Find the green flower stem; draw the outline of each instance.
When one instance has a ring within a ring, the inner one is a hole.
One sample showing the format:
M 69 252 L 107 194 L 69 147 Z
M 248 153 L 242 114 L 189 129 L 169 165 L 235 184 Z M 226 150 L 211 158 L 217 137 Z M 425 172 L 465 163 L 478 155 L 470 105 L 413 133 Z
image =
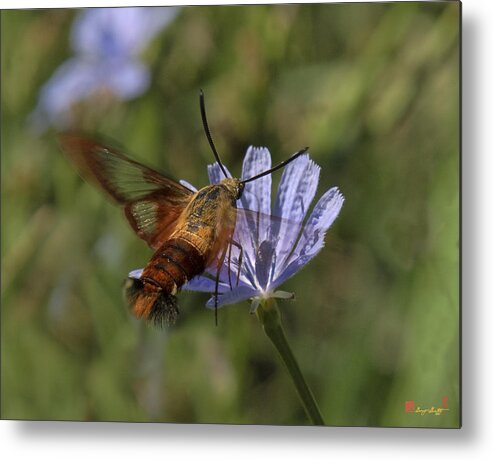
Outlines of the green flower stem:
M 308 416 L 314 425 L 325 425 L 320 411 L 311 391 L 308 386 L 302 374 L 298 364 L 288 343 L 281 323 L 281 315 L 275 299 L 269 298 L 261 302 L 256 311 L 258 317 L 268 338 L 272 341 L 288 371 L 305 410 Z

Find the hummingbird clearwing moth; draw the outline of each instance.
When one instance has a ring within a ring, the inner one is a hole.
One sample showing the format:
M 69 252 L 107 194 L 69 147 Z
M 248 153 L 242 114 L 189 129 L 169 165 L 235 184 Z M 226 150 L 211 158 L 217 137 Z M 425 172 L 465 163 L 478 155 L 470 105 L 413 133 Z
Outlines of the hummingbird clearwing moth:
M 155 251 L 139 278 L 128 278 L 125 287 L 127 300 L 135 316 L 158 323 L 175 323 L 178 313 L 176 294 L 185 283 L 206 270 L 216 273 L 216 324 L 219 274 L 228 252 L 233 245 L 240 246 L 233 238 L 238 211 L 246 214 L 250 211 L 237 208 L 237 201 L 241 198 L 245 184 L 278 170 L 305 152 L 306 147 L 276 166 L 253 177 L 242 179 L 228 177 L 215 147 L 208 127 L 203 93 L 200 91 L 200 106 L 203 126 L 213 153 L 225 177 L 220 183 L 206 186 L 195 192 L 176 181 L 130 158 L 116 149 L 79 133 L 66 133 L 58 136 L 63 151 L 84 179 L 92 183 L 123 208 L 126 217 L 135 233 Z M 236 282 L 241 268 L 241 249 Z

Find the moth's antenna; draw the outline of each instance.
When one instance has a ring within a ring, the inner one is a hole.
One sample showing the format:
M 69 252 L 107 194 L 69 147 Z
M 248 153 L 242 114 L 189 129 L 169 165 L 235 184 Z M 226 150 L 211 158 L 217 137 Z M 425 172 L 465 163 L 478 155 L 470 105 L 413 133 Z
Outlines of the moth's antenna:
M 203 126 L 205 132 L 210 146 L 212 150 L 216 160 L 218 163 L 223 173 L 226 178 L 228 177 L 227 173 L 221 161 L 218 153 L 216 149 L 209 129 L 206 115 L 205 106 L 204 94 L 201 88 L 200 90 L 200 107 Z
M 271 173 L 285 166 L 303 154 L 307 152 L 308 148 L 309 147 L 305 147 L 305 148 L 299 151 L 294 154 L 289 158 L 288 159 L 283 161 L 276 166 L 257 175 L 241 181 L 241 185 L 252 181 L 262 177 Z

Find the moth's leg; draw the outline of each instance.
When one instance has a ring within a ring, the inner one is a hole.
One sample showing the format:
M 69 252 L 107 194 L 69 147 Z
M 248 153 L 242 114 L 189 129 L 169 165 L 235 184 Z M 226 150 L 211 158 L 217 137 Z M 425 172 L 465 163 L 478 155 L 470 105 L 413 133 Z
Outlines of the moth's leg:
M 215 290 L 214 294 L 215 304 L 215 324 L 217 327 L 218 323 L 218 295 L 219 279 L 220 271 L 224 262 L 225 257 L 227 252 L 227 247 L 226 247 L 218 260 L 217 267 L 215 283 Z
M 238 270 L 237 275 L 236 286 L 240 285 L 239 284 L 239 282 L 241 270 L 243 259 L 243 248 L 240 244 L 233 240 L 231 240 L 230 244 L 230 248 L 233 245 L 237 247 L 240 251 L 238 259 Z M 230 283 L 231 285 L 231 280 Z
M 233 288 L 232 286 L 231 273 L 231 261 L 232 251 L 233 241 L 231 238 L 229 242 L 228 259 L 228 275 L 230 290 L 234 289 Z

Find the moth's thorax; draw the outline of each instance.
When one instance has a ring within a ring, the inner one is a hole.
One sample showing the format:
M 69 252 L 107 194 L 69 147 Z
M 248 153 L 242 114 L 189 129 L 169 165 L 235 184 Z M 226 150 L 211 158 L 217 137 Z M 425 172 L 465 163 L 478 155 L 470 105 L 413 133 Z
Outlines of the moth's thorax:
M 227 178 L 220 183 L 204 187 L 195 194 L 177 222 L 175 231 L 170 237 L 183 239 L 193 246 L 208 260 L 209 256 L 217 253 L 219 247 L 224 244 L 234 230 L 236 217 L 236 209 L 237 195 L 241 187 L 240 180 Z
M 241 199 L 240 198 L 243 191 L 243 185 L 239 179 L 235 178 L 226 178 L 221 181 L 219 185 L 225 187 L 235 200 Z

